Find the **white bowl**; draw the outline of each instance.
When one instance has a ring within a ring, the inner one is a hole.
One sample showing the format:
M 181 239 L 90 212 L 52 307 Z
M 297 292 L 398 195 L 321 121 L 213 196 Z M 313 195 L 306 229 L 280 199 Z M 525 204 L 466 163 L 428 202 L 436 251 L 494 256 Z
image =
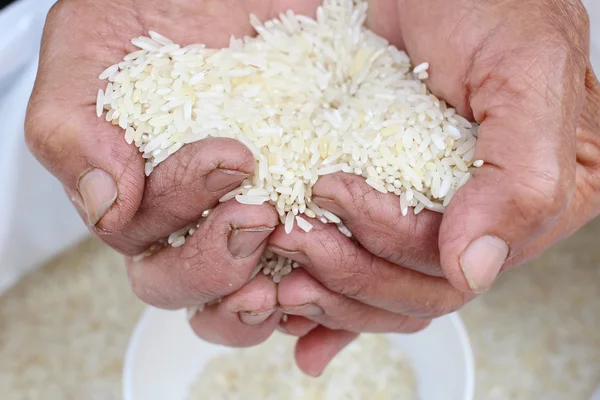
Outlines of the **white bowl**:
M 184 311 L 166 311 L 153 308 L 148 308 L 138 323 L 130 342 L 125 361 L 123 382 L 124 400 L 185 400 L 188 390 L 197 378 L 206 363 L 211 357 L 229 350 L 224 347 L 211 344 L 199 339 L 189 327 Z M 424 331 L 411 335 L 389 334 L 392 344 L 397 346 L 410 358 L 417 377 L 420 397 L 421 400 L 474 400 L 474 364 L 472 352 L 467 333 L 458 315 L 454 314 L 436 320 Z

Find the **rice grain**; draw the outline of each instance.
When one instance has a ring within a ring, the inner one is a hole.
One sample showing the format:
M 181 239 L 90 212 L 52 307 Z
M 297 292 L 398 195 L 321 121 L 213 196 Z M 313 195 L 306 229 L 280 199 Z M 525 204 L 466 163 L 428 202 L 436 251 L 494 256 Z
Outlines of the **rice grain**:
M 394 400 L 414 400 L 419 399 L 415 374 L 408 358 L 390 343 L 384 335 L 364 334 L 340 352 L 319 378 L 310 377 L 301 372 L 295 364 L 293 355 L 296 338 L 276 332 L 265 343 L 252 348 L 230 350 L 215 356 L 209 360 L 191 387 L 186 400 L 253 400 L 276 399 L 294 400 L 309 399 L 354 400 L 371 399 Z
M 187 144 L 211 137 L 236 138 L 249 149 L 257 161 L 255 173 L 239 188 L 223 196 L 220 201 L 235 200 L 243 204 L 258 205 L 268 202 L 275 207 L 288 234 L 296 223 L 307 233 L 313 227 L 304 217 L 337 224 L 341 222 L 338 217 L 317 207 L 311 200 L 313 186 L 321 176 L 337 173 L 350 173 L 366 178 L 366 183 L 383 194 L 399 196 L 399 209 L 404 216 L 412 206 L 416 214 L 425 209 L 442 213 L 454 195 L 470 178 L 469 168 L 483 166 L 483 160 L 472 161 L 475 150 L 477 128 L 429 92 L 422 80 L 429 78 L 429 63 L 424 62 L 412 68 L 409 57 L 363 26 L 367 13 L 367 3 L 359 0 L 324 0 L 315 20 L 289 12 L 263 24 L 254 14 L 248 17 L 258 36 L 231 39 L 229 47 L 217 50 L 198 44 L 182 47 L 155 31 L 149 31 L 149 37 L 136 37 L 131 42 L 140 49 L 125 56 L 122 62 L 108 67 L 98 78 L 108 81 L 106 90 L 97 92 L 96 112 L 100 118 L 106 109 L 106 120 L 123 128 L 126 141 L 137 146 L 146 160 L 145 175 L 150 175 L 157 166 Z M 172 239 L 171 245 L 182 245 L 186 235 Z M 341 231 L 349 237 L 351 232 L 345 227 Z M 277 277 L 288 269 L 280 268 Z

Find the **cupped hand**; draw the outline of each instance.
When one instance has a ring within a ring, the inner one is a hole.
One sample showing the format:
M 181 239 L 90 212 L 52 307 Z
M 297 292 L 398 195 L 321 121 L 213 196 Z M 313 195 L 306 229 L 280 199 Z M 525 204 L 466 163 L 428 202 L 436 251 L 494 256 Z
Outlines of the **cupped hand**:
M 600 87 L 588 61 L 589 33 L 587 15 L 580 1 L 531 0 L 497 1 L 452 0 L 437 1 L 383 0 L 370 2 L 370 27 L 407 51 L 415 64 L 430 62 L 428 85 L 434 93 L 456 107 L 460 114 L 480 124 L 475 157 L 486 162 L 456 194 L 443 216 L 429 212 L 402 217 L 397 196 L 376 192 L 360 178 L 343 174 L 321 178 L 313 190 L 315 203 L 337 214 L 354 235 L 355 241 L 347 238 L 332 227 L 319 224 L 308 234 L 296 230 L 287 236 L 277 229 L 269 241 L 272 250 L 304 264 L 306 272 L 296 271 L 279 285 L 278 300 L 284 312 L 294 315 L 282 328 L 301 337 L 297 354 L 299 363 L 308 373 L 319 374 L 333 355 L 360 332 L 403 332 L 421 329 L 427 320 L 456 310 L 492 285 L 499 273 L 535 257 L 557 241 L 569 235 L 600 214 Z
M 375 192 L 360 179 L 352 176 L 325 177 L 315 188 L 316 202 L 341 216 L 359 243 L 351 241 L 329 226 L 318 225 L 310 235 L 295 231 L 289 237 L 277 230 L 270 241 L 275 250 L 306 265 L 305 271 L 296 271 L 282 282 L 277 293 L 275 285 L 262 276 L 247 282 L 278 220 L 271 207 L 251 207 L 230 203 L 219 205 L 182 248 L 164 248 L 137 262 L 130 259 L 129 273 L 135 292 L 148 303 L 167 308 L 193 307 L 223 297 L 222 303 L 194 316 L 192 326 L 204 338 L 231 345 L 252 345 L 268 337 L 281 317 L 278 305 L 290 316 L 283 328 L 302 337 L 297 348 L 298 363 L 309 373 L 318 374 L 330 359 L 360 331 L 410 332 L 424 328 L 428 319 L 458 309 L 475 294 L 488 288 L 500 270 L 532 257 L 557 240 L 573 232 L 599 212 L 600 133 L 598 84 L 588 64 L 586 15 L 580 3 L 539 0 L 497 2 L 464 0 L 426 2 L 371 0 L 369 26 L 409 53 L 415 62 L 431 62 L 429 85 L 435 93 L 457 107 L 460 113 L 481 123 L 477 156 L 487 163 L 457 195 L 444 216 L 426 212 L 417 216 L 401 217 L 396 197 Z M 201 211 L 216 206 L 218 198 L 254 171 L 254 159 L 242 145 L 222 139 L 189 144 L 145 179 L 141 155 L 123 140 L 121 131 L 94 117 L 95 94 L 102 86 L 97 74 L 130 51 L 129 40 L 152 29 L 163 33 L 182 44 L 201 42 L 214 47 L 225 46 L 231 33 L 240 36 L 252 32 L 246 18 L 251 11 L 265 20 L 290 7 L 298 13 L 313 14 L 318 1 L 206 1 L 199 5 L 191 1 L 161 2 L 118 1 L 101 4 L 87 0 L 60 1 L 51 11 L 44 35 L 39 74 L 30 105 L 26 129 L 28 143 L 34 154 L 62 183 L 87 222 L 102 239 L 128 256 L 139 254 L 170 233 L 200 219 Z
M 172 309 L 199 306 L 223 297 L 222 303 L 192 317 L 191 324 L 199 335 L 212 341 L 235 346 L 254 345 L 267 338 L 280 320 L 281 313 L 276 310 L 276 285 L 262 275 L 247 283 L 266 246 L 266 239 L 278 223 L 277 213 L 269 206 L 259 207 L 246 206 L 233 202 L 217 205 L 221 196 L 239 185 L 255 169 L 255 160 L 249 151 L 239 143 L 228 139 L 211 139 L 188 145 L 156 168 L 150 177 L 145 178 L 142 154 L 124 140 L 122 130 L 96 117 L 94 105 L 97 91 L 106 84 L 97 78 L 105 68 L 122 60 L 123 56 L 136 49 L 129 43 L 131 39 L 154 30 L 168 36 L 180 44 L 204 43 L 213 47 L 228 45 L 230 35 L 243 36 L 253 32 L 247 18 L 250 12 L 266 20 L 291 7 L 299 13 L 314 13 L 317 1 L 190 1 L 182 0 L 162 1 L 116 0 L 105 2 L 86 0 L 59 0 L 49 14 L 44 32 L 38 76 L 30 102 L 26 124 L 26 138 L 31 151 L 46 168 L 60 180 L 82 216 L 97 235 L 108 244 L 128 256 L 128 272 L 133 290 L 144 301 L 155 306 Z M 215 209 L 182 247 L 157 248 L 156 242 L 174 232 L 200 220 L 203 210 Z M 133 257 L 150 249 L 155 251 L 137 262 Z

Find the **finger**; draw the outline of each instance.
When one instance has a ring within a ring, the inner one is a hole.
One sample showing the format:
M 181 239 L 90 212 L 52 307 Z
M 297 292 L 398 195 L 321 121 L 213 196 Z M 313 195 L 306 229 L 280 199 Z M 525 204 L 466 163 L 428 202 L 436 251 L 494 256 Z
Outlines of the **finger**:
M 600 190 L 596 189 L 595 193 L 591 193 L 589 186 L 582 182 L 585 179 L 580 179 L 579 176 L 584 176 L 588 174 L 583 168 L 578 168 L 578 184 L 569 208 L 559 219 L 553 227 L 542 235 L 532 243 L 524 248 L 521 252 L 508 260 L 503 267 L 502 271 L 508 270 L 514 267 L 519 266 L 534 259 L 558 242 L 574 234 L 594 218 L 600 215 Z
M 103 240 L 126 255 L 136 255 L 141 253 L 154 243 L 200 219 L 203 211 L 215 207 L 223 195 L 239 186 L 255 170 L 255 159 L 248 149 L 240 143 L 232 139 L 220 138 L 210 138 L 186 146 L 159 165 L 146 180 L 143 199 L 135 216 L 127 226 L 116 232 L 103 231 L 101 236 Z
M 313 229 L 308 233 L 296 228 L 290 234 L 286 234 L 283 227 L 278 227 L 269 239 L 269 249 L 275 253 L 303 264 L 305 270 L 329 290 L 377 308 L 420 318 L 431 318 L 452 312 L 463 306 L 473 295 L 465 295 L 457 290 L 443 278 L 429 276 L 391 263 L 376 257 L 342 234 L 333 226 L 315 221 Z
M 268 205 L 260 206 L 251 206 L 239 204 L 235 202 L 228 202 L 220 205 L 204 220 L 195 233 L 187 238 L 184 245 L 180 247 L 167 247 L 136 261 L 130 257 L 128 261 L 128 274 L 133 291 L 143 301 L 159 308 L 174 309 L 203 304 L 235 292 L 245 285 L 251 277 L 266 247 L 267 239 L 278 222 L 278 216 L 274 209 Z
M 438 244 L 438 234 L 442 216 L 437 213 L 425 210 L 416 216 L 410 209 L 407 216 L 402 215 L 399 198 L 395 193 L 384 194 L 370 187 L 362 177 L 342 173 L 321 177 L 313 189 L 313 202 L 339 217 L 363 247 L 376 256 L 397 264 L 434 276 L 442 276 Z
M 301 370 L 310 376 L 317 377 L 321 375 L 327 366 L 335 356 L 354 340 L 358 337 L 358 334 L 344 331 L 334 331 L 322 326 L 319 326 L 307 335 L 300 338 L 296 344 L 295 353 L 296 363 Z
M 277 326 L 283 313 L 277 309 L 276 296 L 276 286 L 274 282 L 263 275 L 259 275 L 236 292 L 224 298 L 219 304 L 207 307 L 203 310 L 194 314 L 190 320 L 190 324 L 196 334 L 203 339 L 213 343 L 234 347 L 247 347 L 257 345 L 268 339 Z
M 142 197 L 144 180 L 144 163 L 137 150 L 123 140 L 120 129 L 96 117 L 95 107 L 97 92 L 103 86 L 98 77 L 106 65 L 110 65 L 125 54 L 123 46 L 110 39 L 111 45 L 99 52 L 96 46 L 86 46 L 81 55 L 72 52 L 82 47 L 77 43 L 77 36 L 66 32 L 73 26 L 72 19 L 74 14 L 64 2 L 60 2 L 49 11 L 41 47 L 40 66 L 30 101 L 25 126 L 26 141 L 31 152 L 50 172 L 62 182 L 73 201 L 81 206 L 86 220 L 91 227 L 97 224 L 107 229 L 118 230 L 128 224 L 134 216 Z
M 481 122 L 475 156 L 486 163 L 457 194 L 447 209 L 440 230 L 441 263 L 446 276 L 460 291 L 481 293 L 489 288 L 507 260 L 518 255 L 522 250 L 550 229 L 567 208 L 572 198 L 575 180 L 575 137 L 576 123 L 582 108 L 585 66 L 582 70 L 576 57 L 558 43 L 549 43 L 541 49 L 520 48 L 498 57 L 483 50 L 472 70 L 468 85 L 471 94 L 470 103 L 477 121 Z
M 140 204 L 144 189 L 144 163 L 136 149 L 128 145 L 122 138 L 118 129 L 96 118 L 91 105 L 74 106 L 47 99 L 41 92 L 48 90 L 43 83 L 38 83 L 31 98 L 25 126 L 26 141 L 31 152 L 54 176 L 58 178 L 90 227 L 98 226 L 100 230 L 118 231 L 127 225 L 133 218 Z M 87 91 L 79 95 L 90 101 L 95 96 Z M 38 82 L 43 82 L 45 73 L 41 72 Z M 69 115 L 65 117 L 65 107 L 69 108 Z
M 68 66 L 71 76 L 67 83 L 62 79 L 65 61 L 46 51 L 42 53 L 43 64 L 48 58 L 48 64 L 41 68 L 32 97 L 26 125 L 26 134 L 31 151 L 65 186 L 82 216 L 103 240 L 126 255 L 139 254 L 157 240 L 197 220 L 204 209 L 211 207 L 228 189 L 240 184 L 246 176 L 254 171 L 254 158 L 244 146 L 230 139 L 211 139 L 188 145 L 157 167 L 155 172 L 146 180 L 144 172 L 144 161 L 135 147 L 126 143 L 121 129 L 96 116 L 95 105 L 97 90 L 106 84 L 97 78 L 104 68 L 122 58 L 126 51 L 121 44 L 102 51 L 96 59 L 87 54 L 78 58 L 79 62 Z M 54 46 L 55 35 L 48 35 L 43 46 Z M 56 14 L 63 18 L 61 10 L 51 14 L 49 25 Z M 49 96 L 53 92 L 59 99 Z
M 281 321 L 278 328 L 281 332 L 295 336 L 300 337 L 304 336 L 317 327 L 319 324 L 307 318 L 299 316 L 285 314 Z
M 297 269 L 280 282 L 277 291 L 277 297 L 281 310 L 285 313 L 304 317 L 316 322 L 330 329 L 361 333 L 365 332 L 382 333 L 412 333 L 420 331 L 428 325 L 429 321 L 391 312 L 370 306 L 333 292 L 325 288 L 305 271 Z
M 577 164 L 575 191 L 568 210 L 560 218 L 551 230 L 546 233 L 516 256 L 507 261 L 506 267 L 509 268 L 527 262 L 547 249 L 553 244 L 571 235 L 600 214 L 600 85 L 589 65 L 588 67 L 586 86 L 588 93 L 584 108 L 577 131 Z

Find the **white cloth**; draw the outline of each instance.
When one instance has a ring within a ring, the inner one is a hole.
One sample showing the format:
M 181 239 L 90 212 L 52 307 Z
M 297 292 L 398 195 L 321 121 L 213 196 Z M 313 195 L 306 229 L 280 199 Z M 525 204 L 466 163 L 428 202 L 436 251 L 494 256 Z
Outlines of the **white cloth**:
M 0 121 L 4 122 L 0 129 L 0 188 L 0 294 L 19 280 L 23 275 L 86 236 L 88 231 L 74 210 L 58 181 L 43 169 L 29 153 L 23 139 L 23 125 L 28 97 L 32 88 L 37 69 L 39 42 L 46 13 L 55 0 L 22 0 L 0 12 L 0 100 Z M 600 73 L 600 2 L 596 0 L 586 0 L 592 23 L 592 58 L 596 71 Z

